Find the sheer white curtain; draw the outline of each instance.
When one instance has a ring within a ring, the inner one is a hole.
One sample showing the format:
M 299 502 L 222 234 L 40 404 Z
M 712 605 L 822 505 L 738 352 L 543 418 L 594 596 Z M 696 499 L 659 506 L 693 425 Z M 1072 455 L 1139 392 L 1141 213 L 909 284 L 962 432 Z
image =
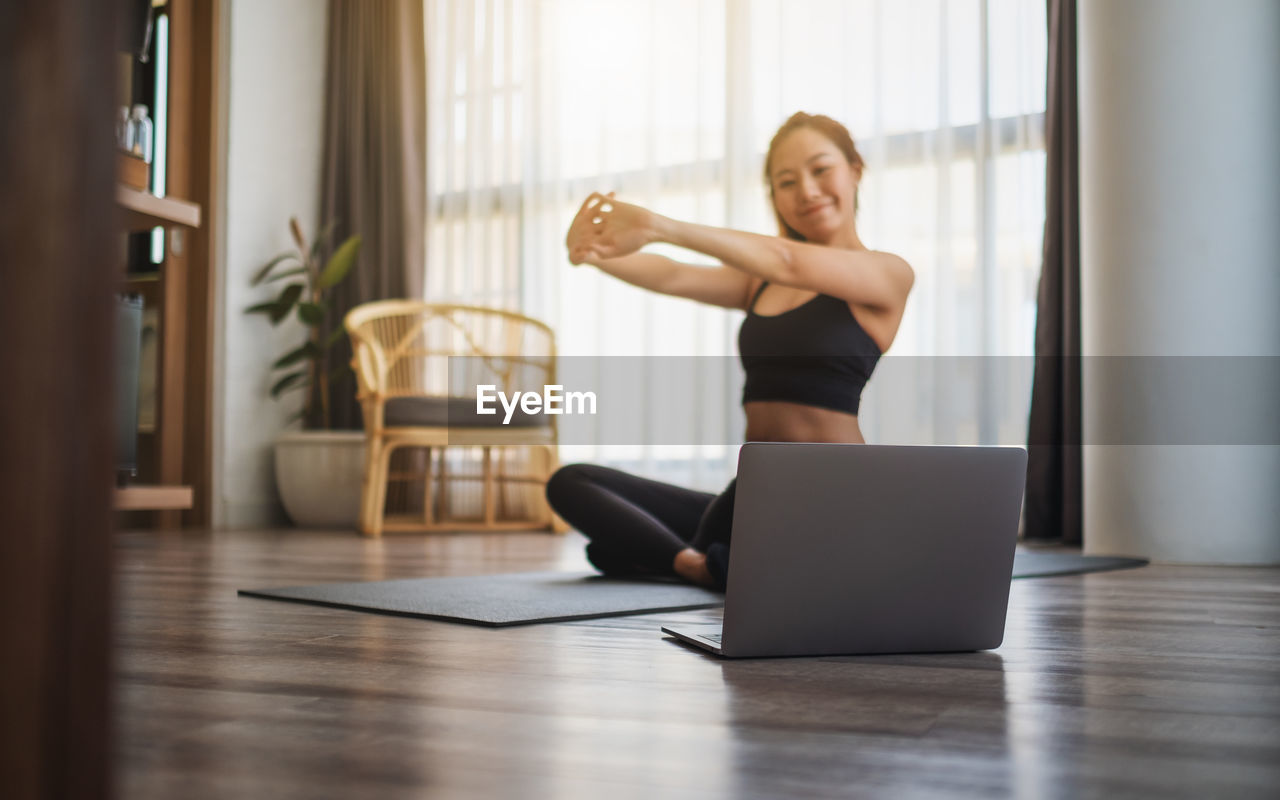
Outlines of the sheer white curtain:
M 632 0 L 608 4 L 597 0 L 427 0 L 426 28 L 429 84 L 429 217 L 425 290 L 429 300 L 507 307 L 543 319 L 556 330 L 561 354 L 573 356 L 733 355 L 740 314 L 642 292 L 592 270 L 568 266 L 562 243 L 569 221 L 588 192 L 609 190 L 675 218 L 776 234 L 761 173 L 765 148 L 778 125 L 795 110 L 826 114 L 848 124 L 868 164 L 861 189 L 859 231 L 868 246 L 904 255 L 918 277 L 898 339 L 868 388 L 861 419 L 869 441 L 1023 442 L 1031 373 L 995 356 L 1030 356 L 1043 220 L 1043 142 L 1046 42 L 1044 0 Z M 618 463 L 657 476 L 717 489 L 732 469 L 736 447 L 628 447 L 566 448 L 565 458 Z M 724 372 L 699 387 L 700 424 L 722 427 L 726 443 L 741 437 L 740 377 L 726 357 Z M 697 254 L 653 248 L 686 261 L 708 262 Z

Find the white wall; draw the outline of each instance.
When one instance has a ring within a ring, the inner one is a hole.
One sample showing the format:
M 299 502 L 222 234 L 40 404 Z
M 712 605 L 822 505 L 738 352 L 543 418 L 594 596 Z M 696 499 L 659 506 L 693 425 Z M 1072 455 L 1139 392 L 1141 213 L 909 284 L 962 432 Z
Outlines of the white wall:
M 275 490 L 271 445 L 301 398 L 278 402 L 269 399 L 269 366 L 273 360 L 300 341 L 301 330 L 296 321 L 275 331 L 261 315 L 246 316 L 242 309 L 272 297 L 272 287 L 248 287 L 253 271 L 273 255 L 289 248 L 288 218 L 296 214 L 308 231 L 314 230 L 318 213 L 321 160 L 326 3 L 315 0 L 231 0 L 224 4 L 226 94 L 223 100 L 225 185 L 222 252 L 226 258 L 219 266 L 218 311 L 215 335 L 213 494 L 212 514 L 214 527 L 243 527 L 276 524 L 284 519 Z
M 1155 356 L 1119 371 L 1096 369 L 1102 362 L 1087 359 L 1084 388 L 1084 539 L 1088 552 L 1138 555 L 1164 561 L 1212 563 L 1280 563 L 1280 449 L 1276 438 L 1275 409 L 1280 409 L 1280 381 L 1273 358 L 1229 361 L 1221 356 L 1280 356 L 1280 146 L 1280 3 L 1275 0 L 1081 0 L 1079 12 L 1083 352 L 1087 356 Z M 1133 375 L 1137 368 L 1165 376 L 1164 390 Z M 1264 375 L 1245 370 L 1223 381 L 1233 364 L 1257 365 Z

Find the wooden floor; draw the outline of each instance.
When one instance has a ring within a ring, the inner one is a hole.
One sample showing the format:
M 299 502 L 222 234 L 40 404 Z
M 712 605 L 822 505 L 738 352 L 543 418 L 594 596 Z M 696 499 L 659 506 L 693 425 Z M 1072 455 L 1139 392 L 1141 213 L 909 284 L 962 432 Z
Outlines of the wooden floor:
M 117 532 L 117 773 L 121 798 L 207 798 L 638 797 L 1279 797 L 1280 793 L 1280 569 L 1167 567 L 1013 582 L 1005 644 L 995 652 L 957 655 L 721 661 L 662 637 L 662 623 L 714 620 L 717 610 L 497 629 L 480 628 L 237 597 L 238 587 L 583 567 L 580 537 L 537 534 L 399 536 L 371 542 L 346 533 L 270 532 Z

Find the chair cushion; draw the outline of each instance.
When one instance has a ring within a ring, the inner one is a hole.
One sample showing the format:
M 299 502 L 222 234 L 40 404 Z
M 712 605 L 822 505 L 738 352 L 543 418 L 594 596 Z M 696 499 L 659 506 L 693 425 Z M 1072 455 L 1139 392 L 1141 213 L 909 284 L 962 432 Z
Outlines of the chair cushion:
M 540 414 L 527 414 L 519 408 L 515 409 L 508 424 L 504 426 L 505 410 L 497 403 L 497 415 L 480 415 L 476 413 L 476 397 L 397 397 L 388 399 L 384 405 L 384 427 L 509 427 L 532 428 L 549 426 L 546 417 Z

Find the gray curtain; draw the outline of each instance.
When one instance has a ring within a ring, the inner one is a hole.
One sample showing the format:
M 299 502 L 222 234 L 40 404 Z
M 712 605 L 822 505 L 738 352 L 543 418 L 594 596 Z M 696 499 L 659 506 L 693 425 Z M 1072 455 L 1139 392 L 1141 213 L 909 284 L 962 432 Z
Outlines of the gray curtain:
M 1043 262 L 1039 286 L 1035 346 L 1035 360 L 1028 440 L 1029 461 L 1026 494 L 1024 536 L 1029 539 L 1054 540 L 1076 544 L 1082 543 L 1081 382 L 1077 67 L 1076 36 L 1076 0 L 1048 0 L 1048 87 L 1046 120 L 1047 188 Z
M 321 224 L 336 223 L 332 241 L 338 244 L 354 233 L 364 237 L 359 259 L 351 275 L 331 292 L 327 323 L 337 326 L 352 307 L 371 300 L 421 296 L 425 263 L 424 231 L 426 208 L 426 80 L 422 0 L 329 0 L 326 78 L 326 103 L 322 175 Z M 353 430 L 362 426 L 353 377 L 346 371 L 330 385 L 331 428 Z M 345 337 L 328 352 L 326 368 L 332 373 L 350 361 L 350 347 Z M 320 402 L 316 402 L 308 425 L 319 428 Z

